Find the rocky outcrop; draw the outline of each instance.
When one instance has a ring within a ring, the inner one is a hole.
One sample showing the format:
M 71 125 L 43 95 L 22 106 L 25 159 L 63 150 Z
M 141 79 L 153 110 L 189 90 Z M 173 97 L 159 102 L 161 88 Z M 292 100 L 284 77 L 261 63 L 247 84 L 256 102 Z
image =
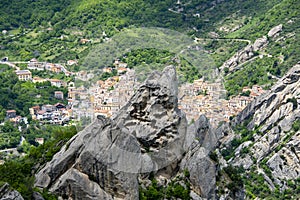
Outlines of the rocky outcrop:
M 195 137 L 190 146 L 189 150 L 183 160 L 180 166 L 182 170 L 188 170 L 190 175 L 190 180 L 193 189 L 196 193 L 201 194 L 202 197 L 210 199 L 216 199 L 216 193 L 215 191 L 216 187 L 216 163 L 210 159 L 209 154 L 215 147 L 217 143 L 217 136 L 215 135 L 215 131 L 212 130 L 206 117 L 202 115 L 189 128 L 189 133 L 195 133 Z
M 11 189 L 9 184 L 5 183 L 1 188 L 0 186 L 0 200 L 24 200 L 20 193 L 18 191 Z
M 142 84 L 136 93 L 124 107 L 120 111 L 118 115 L 113 119 L 109 119 L 99 116 L 97 120 L 75 136 L 62 148 L 44 168 L 40 170 L 36 176 L 36 181 L 35 186 L 42 188 L 47 188 L 52 192 L 60 196 L 64 199 L 111 199 L 115 198 L 124 199 L 138 199 L 138 174 L 146 174 L 152 172 L 164 171 L 165 176 L 171 176 L 176 172 L 175 168 L 182 158 L 184 150 L 183 146 L 185 141 L 187 129 L 187 123 L 185 115 L 177 108 L 177 93 L 178 95 L 176 72 L 174 67 L 167 67 L 163 73 L 155 72 Z
M 257 53 L 262 50 L 266 48 L 268 44 L 268 39 L 265 35 L 263 37 L 256 39 L 254 43 L 248 45 L 243 49 L 239 51 L 235 54 L 220 67 L 220 69 L 225 70 L 223 69 L 228 68 L 229 72 L 235 71 L 240 69 L 245 63 L 255 58 L 257 58 L 258 54 Z M 271 29 L 267 34 L 269 38 L 272 37 L 276 37 L 282 30 L 282 26 L 281 24 Z
M 276 184 L 282 185 L 281 179 L 282 180 L 290 180 L 295 179 L 300 177 L 300 132 L 297 132 L 290 140 L 285 146 L 276 153 L 268 160 L 267 164 L 270 168 L 272 172 L 272 175 L 275 180 Z
M 221 139 L 228 136 L 228 126 L 224 126 L 216 131 L 212 129 L 207 118 L 202 115 L 192 124 L 188 126 L 185 114 L 178 109 L 177 99 L 178 91 L 176 71 L 174 67 L 167 67 L 162 73 L 154 72 L 149 77 L 140 87 L 130 100 L 112 120 L 100 116 L 91 124 L 72 138 L 53 158 L 46 166 L 37 173 L 35 186 L 47 189 L 64 199 L 139 199 L 139 183 L 143 189 L 152 184 L 149 179 L 150 174 L 163 186 L 175 177 L 186 177 L 181 173 L 188 169 L 189 175 L 188 179 L 191 185 L 191 198 L 196 199 L 206 198 L 211 199 L 216 199 L 216 181 L 217 165 L 209 156 Z
M 246 121 L 248 130 L 255 130 L 252 141 L 247 141 L 243 143 L 235 150 L 235 157 L 227 161 L 234 166 L 241 166 L 249 170 L 256 163 L 258 173 L 263 174 L 266 182 L 273 191 L 277 184 L 281 190 L 285 189 L 288 181 L 300 178 L 300 145 L 299 141 L 300 137 L 299 129 L 300 121 L 299 123 L 300 115 L 299 107 L 300 99 L 300 65 L 298 64 L 289 70 L 289 72 L 272 87 L 270 91 L 259 97 L 247 106 L 232 122 L 233 126 L 245 124 Z M 259 166 L 267 167 L 270 170 L 268 174 Z M 248 150 L 241 153 L 243 148 L 248 148 Z
M 300 80 L 299 82 L 300 74 L 300 65 L 297 64 L 282 78 L 271 88 L 269 92 L 264 94 L 249 104 L 241 113 L 236 116 L 234 123 L 237 124 L 241 124 L 243 121 L 251 119 L 248 128 L 254 128 L 254 126 L 259 126 L 261 132 L 270 132 L 274 135 L 280 132 L 290 130 L 293 122 L 300 117 L 300 113 L 298 107 L 300 100 L 299 92 Z
M 220 67 L 223 71 L 226 67 L 227 69 L 228 67 L 229 71 L 235 71 L 239 69 L 238 66 L 247 61 L 255 56 L 254 48 L 253 45 L 248 45 L 243 49 L 232 56 L 230 59 L 223 63 L 224 64 Z
M 283 27 L 281 23 L 280 25 L 273 27 L 268 33 L 268 37 L 275 37 L 281 32 Z
M 300 100 L 300 64 L 296 65 L 266 93 L 259 97 L 251 103 L 229 123 L 225 123 L 215 130 L 210 126 L 209 121 L 205 116 L 201 116 L 192 124 L 188 126 L 185 115 L 178 109 L 177 100 L 178 95 L 176 73 L 174 67 L 168 67 L 161 73 L 155 72 L 144 82 L 126 105 L 121 109 L 116 117 L 109 119 L 100 116 L 90 125 L 71 139 L 36 176 L 35 186 L 47 189 L 64 199 L 139 199 L 139 186 L 146 188 L 151 185 L 150 175 L 155 178 L 162 187 L 166 186 L 173 178 L 182 175 L 186 169 L 189 173 L 188 180 L 191 187 L 191 198 L 218 199 L 217 190 L 221 189 L 226 192 L 221 198 L 241 199 L 245 198 L 245 191 L 243 186 L 235 186 L 235 194 L 230 193 L 226 183 L 231 182 L 230 176 L 221 170 L 229 166 L 243 166 L 247 171 L 253 170 L 262 175 L 272 191 L 278 186 L 284 189 L 289 179 L 299 178 L 300 174 L 299 155 L 300 157 L 299 128 L 295 127 L 295 123 L 300 117 L 300 112 L 298 108 Z M 232 142 L 236 143 L 242 136 L 232 130 L 239 125 L 246 125 L 249 130 L 255 131 L 250 139 L 238 144 L 235 148 L 230 150 L 233 156 L 229 159 L 222 156 L 222 151 L 232 147 Z M 219 174 L 225 186 L 220 186 L 216 181 L 217 174 Z M 267 166 L 271 171 L 264 171 Z
M 265 47 L 266 47 L 266 46 L 268 42 L 268 40 L 266 36 L 261 37 L 263 38 L 259 38 L 254 42 L 253 46 L 253 50 L 256 51 L 257 51 Z

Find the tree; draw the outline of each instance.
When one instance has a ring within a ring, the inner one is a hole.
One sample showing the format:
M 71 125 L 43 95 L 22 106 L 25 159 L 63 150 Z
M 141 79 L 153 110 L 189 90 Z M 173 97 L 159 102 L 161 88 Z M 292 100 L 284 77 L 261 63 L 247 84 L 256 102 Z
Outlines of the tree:
M 6 121 L 2 127 L 1 125 L 1 131 L 5 133 L 11 132 L 15 132 L 19 130 L 14 126 L 12 122 L 8 121 Z

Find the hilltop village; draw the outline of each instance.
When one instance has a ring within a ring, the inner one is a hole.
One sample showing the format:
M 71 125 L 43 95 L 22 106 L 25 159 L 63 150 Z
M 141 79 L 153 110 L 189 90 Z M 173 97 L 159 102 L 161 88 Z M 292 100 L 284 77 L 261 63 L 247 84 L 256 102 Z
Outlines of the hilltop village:
M 82 86 L 76 87 L 76 80 L 88 81 L 93 76 L 86 71 L 81 71 L 76 73 L 68 71 L 62 64 L 56 64 L 43 62 L 33 59 L 28 62 L 27 69 L 20 70 L 17 66 L 16 74 L 21 81 L 31 81 L 34 83 L 42 83 L 48 81 L 57 88 L 66 87 L 68 91 L 66 98 L 61 90 L 55 91 L 54 97 L 61 100 L 67 99 L 67 104 L 59 103 L 52 105 L 37 105 L 29 108 L 30 114 L 33 120 L 37 120 L 44 123 L 59 124 L 63 125 L 68 123 L 71 119 L 76 120 L 80 120 L 86 118 L 91 120 L 100 115 L 107 117 L 113 117 L 121 107 L 125 105 L 138 87 L 140 83 L 138 81 L 134 70 L 127 67 L 127 64 L 116 60 L 112 67 L 107 67 L 103 69 L 103 73 L 111 73 L 114 69 L 117 73 L 113 76 L 103 80 L 99 80 L 88 87 Z M 182 84 L 179 88 L 179 108 L 183 110 L 186 114 L 189 122 L 197 119 L 199 115 L 204 114 L 211 120 L 211 124 L 216 126 L 223 121 L 228 121 L 245 107 L 250 102 L 258 96 L 265 92 L 262 88 L 256 85 L 251 88 L 245 87 L 240 95 L 233 97 L 229 100 L 225 99 L 226 93 L 221 80 L 217 80 L 214 82 L 208 82 L 203 79 L 199 79 L 191 83 Z M 63 73 L 67 76 L 75 76 L 75 81 L 67 82 L 63 80 L 46 78 L 42 78 L 37 76 L 32 76 L 32 70 L 44 71 L 47 70 L 56 73 Z M 15 110 L 7 110 L 7 117 L 13 122 L 17 122 L 21 120 L 22 116 L 17 116 Z M 69 60 L 66 64 L 68 66 L 77 65 L 77 61 L 73 60 Z

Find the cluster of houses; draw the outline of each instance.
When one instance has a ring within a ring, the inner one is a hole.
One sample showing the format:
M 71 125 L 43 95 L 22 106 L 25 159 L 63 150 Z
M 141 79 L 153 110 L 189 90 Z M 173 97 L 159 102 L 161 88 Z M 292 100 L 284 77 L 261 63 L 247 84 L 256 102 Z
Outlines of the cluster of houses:
M 248 96 L 239 95 L 227 100 L 225 99 L 226 95 L 226 91 L 221 81 L 212 82 L 207 82 L 201 79 L 195 81 L 191 84 L 183 84 L 179 89 L 179 108 L 185 112 L 189 121 L 196 120 L 201 114 L 205 114 L 210 120 L 211 124 L 217 126 L 219 122 L 225 121 L 229 121 L 230 117 L 235 115 L 241 111 L 255 98 L 265 92 L 260 86 L 253 86 L 252 88 L 246 87 L 242 90 L 244 94 L 248 91 Z M 114 116 L 120 109 L 123 106 L 127 103 L 139 84 L 136 80 L 135 71 L 125 67 L 127 66 L 118 65 L 119 61 L 115 62 L 116 69 L 122 68 L 126 69 L 125 73 L 120 71 L 118 75 L 110 78 L 105 81 L 99 80 L 92 87 L 88 88 L 81 87 L 77 88 L 69 85 L 68 100 L 73 109 L 74 118 L 80 119 L 80 117 L 85 117 L 94 118 L 99 115 L 110 117 Z M 110 72 L 111 68 L 105 68 L 103 72 Z
M 27 69 L 25 70 L 18 70 L 16 71 L 16 75 L 17 75 L 19 80 L 24 81 L 28 81 L 33 80 L 31 71 L 29 70 L 35 70 L 42 71 L 47 70 L 56 73 L 63 73 L 67 76 L 69 76 L 75 74 L 71 72 L 66 69 L 63 65 L 59 64 L 50 63 L 44 62 L 39 62 L 37 59 L 33 58 L 28 62 Z M 76 65 L 78 61 L 74 60 L 69 60 L 68 62 L 67 60 L 67 65 L 71 66 L 72 65 Z
M 196 120 L 201 114 L 205 114 L 209 118 L 212 125 L 217 126 L 219 122 L 226 121 L 228 122 L 231 116 L 235 116 L 240 112 L 252 101 L 258 96 L 265 92 L 261 87 L 256 85 L 251 88 L 247 87 L 243 88 L 242 94 L 249 91 L 247 96 L 239 95 L 228 100 L 224 99 L 226 92 L 221 82 L 217 82 L 211 83 L 206 82 L 202 79 L 198 79 L 200 80 L 196 80 L 191 84 L 184 84 L 179 90 L 179 108 L 185 112 L 187 117 L 189 121 Z
M 79 119 L 83 117 L 95 118 L 96 116 L 101 115 L 106 117 L 110 117 L 115 115 L 121 107 L 125 105 L 133 94 L 135 89 L 138 85 L 136 79 L 134 70 L 126 69 L 127 73 L 123 73 L 116 76 L 111 77 L 104 81 L 100 80 L 96 82 L 93 86 L 89 88 L 82 87 L 75 88 L 73 83 L 70 83 L 68 89 L 68 101 L 70 106 L 72 106 L 73 114 L 74 118 Z
M 40 107 L 41 106 L 34 106 L 28 109 L 33 120 L 37 120 L 41 121 L 45 123 L 55 124 L 59 124 L 61 125 L 65 124 L 69 122 L 72 114 L 72 110 L 63 104 L 62 103 L 58 103 L 54 105 L 47 104 Z
M 11 122 L 15 123 L 16 124 L 21 123 L 19 122 L 23 121 L 27 123 L 27 119 L 19 115 L 18 116 L 16 110 L 7 110 L 6 113 L 6 119 L 10 121 Z
M 67 86 L 67 82 L 66 82 L 62 80 L 56 79 L 52 79 L 46 78 L 46 79 L 38 77 L 34 77 L 33 79 L 32 77 L 32 82 L 35 83 L 41 83 L 49 81 L 51 84 L 51 86 L 60 87 L 65 87 Z
M 37 59 L 33 58 L 28 63 L 27 68 L 30 70 L 35 70 L 42 71 L 47 70 L 56 73 L 63 73 L 67 76 L 73 75 L 72 74 L 72 72 L 69 72 L 62 64 L 58 64 L 43 62 L 39 62 Z M 69 65 L 72 65 L 77 64 L 77 61 L 71 60 L 67 61 L 68 66 Z
M 67 105 L 66 107 L 65 105 L 61 103 L 56 103 L 58 104 L 52 105 L 49 104 L 40 106 L 38 105 L 29 108 L 29 112 L 33 120 L 37 120 L 42 121 L 46 123 L 59 124 L 65 124 L 68 122 L 72 115 L 72 109 Z M 6 113 L 6 119 L 16 124 L 21 123 L 19 122 L 24 121 L 26 125 L 27 123 L 27 118 L 21 116 L 17 114 L 16 110 L 7 110 Z M 64 99 L 64 93 L 61 91 L 55 91 L 53 96 L 57 99 L 62 100 Z
M 20 80 L 31 80 L 35 83 L 50 81 L 52 86 L 60 87 L 64 87 L 68 86 L 68 106 L 73 109 L 73 117 L 79 120 L 81 116 L 93 118 L 99 115 L 110 117 L 114 115 L 129 99 L 133 94 L 135 89 L 139 83 L 137 83 L 134 70 L 128 69 L 127 64 L 115 59 L 114 67 L 107 67 L 103 69 L 103 72 L 111 73 L 113 70 L 117 70 L 118 75 L 111 77 L 104 81 L 100 80 L 95 84 L 89 88 L 82 87 L 75 88 L 74 83 L 69 83 L 69 86 L 66 82 L 56 79 L 45 79 L 37 77 L 32 78 L 30 70 L 21 70 L 16 72 Z M 204 114 L 211 119 L 211 124 L 216 125 L 222 121 L 229 121 L 230 117 L 235 115 L 242 110 L 256 97 L 265 92 L 260 86 L 253 86 L 252 88 L 246 87 L 242 91 L 249 95 L 239 95 L 228 100 L 225 99 L 226 92 L 221 81 L 217 81 L 212 83 L 199 79 L 191 83 L 186 83 L 179 88 L 179 108 L 185 112 L 189 121 L 197 119 L 200 114 Z M 34 119 L 42 120 L 46 119 L 58 122 L 66 116 L 67 110 L 47 109 L 42 107 L 40 110 L 36 108 L 32 110 L 32 115 Z M 66 73 L 65 68 L 58 64 L 39 62 L 33 58 L 28 64 L 28 69 L 39 70 L 49 70 L 57 73 L 62 72 Z M 85 71 L 76 72 L 76 79 L 87 80 L 91 78 L 92 74 L 89 74 Z M 59 91 L 55 93 L 55 97 L 59 99 L 63 99 L 63 94 Z M 66 63 L 69 65 L 74 65 L 78 62 L 71 60 Z

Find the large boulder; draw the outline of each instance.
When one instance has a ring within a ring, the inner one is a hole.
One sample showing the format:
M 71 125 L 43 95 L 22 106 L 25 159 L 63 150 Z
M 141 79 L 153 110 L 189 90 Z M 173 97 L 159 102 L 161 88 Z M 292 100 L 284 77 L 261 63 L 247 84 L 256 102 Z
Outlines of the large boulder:
M 281 23 L 280 25 L 273 27 L 268 33 L 268 37 L 274 37 L 279 33 L 282 31 L 283 26 Z
M 145 174 L 165 170 L 164 174 L 172 175 L 175 171 L 178 162 L 182 159 L 184 142 L 186 137 L 187 121 L 185 116 L 178 108 L 178 99 L 177 101 L 178 90 L 176 72 L 174 67 L 170 66 L 165 69 L 162 73 L 156 72 L 152 73 L 148 79 L 144 82 L 130 100 L 118 113 L 115 118 L 111 119 L 100 117 L 90 125 L 71 139 L 53 158 L 47 165 L 36 174 L 36 179 L 35 186 L 42 188 L 46 188 L 64 199 L 111 199 L 115 198 L 124 199 L 138 199 L 138 174 Z

